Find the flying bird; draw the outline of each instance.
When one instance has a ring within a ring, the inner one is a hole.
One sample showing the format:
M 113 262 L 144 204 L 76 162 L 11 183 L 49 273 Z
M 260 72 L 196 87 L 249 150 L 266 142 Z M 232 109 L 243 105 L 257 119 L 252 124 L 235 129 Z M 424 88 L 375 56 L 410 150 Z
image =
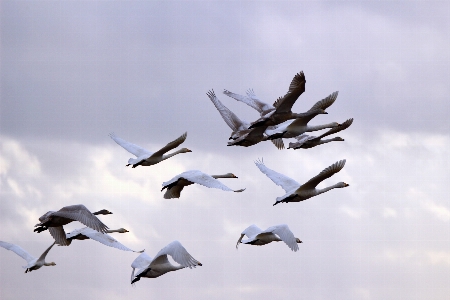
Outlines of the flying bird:
M 261 246 L 276 241 L 283 241 L 293 252 L 298 251 L 299 247 L 298 247 L 297 243 L 302 243 L 302 241 L 294 236 L 289 227 L 285 224 L 276 225 L 268 228 L 264 231 L 255 225 L 253 224 L 244 230 L 241 234 L 241 236 L 237 242 L 236 249 L 237 249 L 240 243 Z M 242 240 L 245 235 L 249 238 L 246 240 Z
M 205 186 L 209 188 L 214 188 L 221 189 L 225 191 L 241 192 L 246 189 L 233 190 L 228 187 L 216 179 L 221 178 L 239 178 L 232 173 L 228 173 L 223 175 L 209 175 L 197 170 L 191 170 L 182 173 L 176 176 L 170 180 L 162 184 L 163 186 L 162 190 L 167 189 L 164 195 L 164 199 L 179 198 L 180 194 L 184 187 L 191 185 L 195 183 Z
M 35 225 L 35 227 L 39 227 L 34 231 L 39 232 L 43 231 L 42 228 L 47 228 L 58 245 L 66 246 L 70 244 L 67 240 L 63 226 L 73 221 L 78 221 L 86 226 L 91 228 L 99 232 L 103 233 L 107 232 L 108 227 L 104 224 L 82 204 L 76 205 L 66 206 L 57 211 L 50 211 L 38 218 L 41 223 Z
M 125 233 L 130 232 L 123 228 L 112 230 L 107 230 L 104 234 L 87 227 L 82 228 L 76 229 L 66 234 L 66 238 L 69 244 L 70 245 L 73 240 L 82 240 L 91 239 L 110 247 L 116 248 L 120 250 L 127 251 L 142 253 L 145 250 L 139 251 L 135 251 L 125 246 L 116 240 L 116 239 L 106 233 Z
M 182 153 L 193 152 L 187 148 L 182 148 L 174 152 L 169 154 L 164 154 L 182 144 L 185 140 L 187 136 L 187 132 L 181 136 L 154 153 L 134 144 L 128 142 L 118 137 L 113 133 L 109 135 L 114 141 L 126 150 L 136 156 L 136 158 L 129 158 L 127 166 L 132 165 L 132 169 L 140 165 L 143 166 L 149 166 L 154 165 L 175 155 Z
M 326 168 L 316 176 L 310 179 L 309 181 L 302 185 L 290 178 L 282 174 L 267 168 L 261 159 L 255 162 L 256 166 L 268 177 L 276 184 L 282 187 L 286 191 L 285 195 L 276 198 L 276 201 L 273 205 L 284 202 L 299 202 L 321 194 L 335 188 L 343 188 L 350 185 L 342 181 L 334 185 L 321 189 L 317 189 L 316 187 L 319 183 L 337 173 L 345 166 L 346 159 L 339 161 Z
M 27 273 L 40 268 L 43 266 L 53 266 L 57 265 L 53 262 L 48 263 L 44 261 L 48 253 L 55 243 L 53 243 L 50 247 L 45 250 L 39 258 L 35 258 L 22 248 L 20 246 L 6 242 L 2 241 L 0 241 L 0 246 L 8 250 L 12 251 L 27 261 L 27 265 L 22 267 L 27 270 L 24 272 Z
M 141 254 L 135 259 L 131 265 L 132 269 L 131 278 L 131 283 L 133 284 L 138 281 L 143 277 L 152 278 L 156 278 L 168 272 L 179 270 L 187 267 L 194 268 L 197 266 L 202 266 L 202 264 L 191 256 L 179 241 L 173 241 L 158 252 L 153 259 L 148 255 L 145 252 Z M 175 266 L 170 263 L 167 256 L 171 256 L 174 261 L 180 265 Z M 135 275 L 135 269 L 138 269 L 136 273 Z
M 322 139 L 327 136 L 338 132 L 347 129 L 353 122 L 353 118 L 347 120 L 343 123 L 338 126 L 331 129 L 323 134 L 319 136 L 310 136 L 305 134 L 295 137 L 298 141 L 294 143 L 289 143 L 288 149 L 294 149 L 294 150 L 302 148 L 305 149 L 312 148 L 329 142 L 336 141 L 344 141 L 344 139 L 340 137 L 336 137 L 329 139 Z

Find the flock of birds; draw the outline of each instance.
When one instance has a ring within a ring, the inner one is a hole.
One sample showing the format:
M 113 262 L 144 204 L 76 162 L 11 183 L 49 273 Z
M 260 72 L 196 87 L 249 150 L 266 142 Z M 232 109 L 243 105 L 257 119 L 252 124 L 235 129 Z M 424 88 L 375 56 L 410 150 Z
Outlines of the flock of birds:
M 307 112 L 294 114 L 291 110 L 294 103 L 305 90 L 305 75 L 301 72 L 294 76 L 287 93 L 270 105 L 260 100 L 251 89 L 247 91 L 246 96 L 235 94 L 225 89 L 224 94 L 250 106 L 260 112 L 260 118 L 251 123 L 241 120 L 218 100 L 213 90 L 207 92 L 208 96 L 232 131 L 228 146 L 251 146 L 263 141 L 271 140 L 278 149 L 284 149 L 283 138 L 295 138 L 297 142 L 289 143 L 288 149 L 309 149 L 333 141 L 345 141 L 339 137 L 328 139 L 323 138 L 348 128 L 354 120 L 350 118 L 341 124 L 335 122 L 316 126 L 307 125 L 309 121 L 319 114 L 328 114 L 325 110 L 335 102 L 339 92 L 335 92 L 314 104 Z M 193 268 L 203 265 L 190 255 L 179 241 L 173 241 L 162 249 L 152 258 L 143 251 L 132 250 L 119 242 L 107 233 L 127 233 L 126 229 L 109 230 L 107 226 L 95 216 L 113 214 L 105 209 L 92 213 L 82 204 L 66 206 L 57 211 L 49 211 L 39 218 L 40 223 L 36 224 L 34 231 L 38 233 L 48 230 L 55 242 L 43 252 L 39 258 L 35 258 L 19 246 L 0 240 L 0 246 L 15 253 L 27 261 L 25 273 L 47 266 L 55 266 L 54 262 L 46 263 L 45 258 L 54 245 L 69 246 L 73 240 L 91 239 L 116 249 L 141 253 L 132 263 L 131 283 L 133 284 L 143 277 L 156 278 L 168 272 L 188 267 Z M 276 198 L 275 204 L 302 201 L 333 189 L 348 187 L 347 183 L 341 182 L 322 189 L 316 188 L 319 183 L 337 173 L 344 167 L 346 160 L 339 160 L 302 185 L 290 178 L 267 167 L 262 159 L 254 162 L 260 171 L 285 190 L 285 194 Z M 209 175 L 197 170 L 191 170 L 182 173 L 163 183 L 161 191 L 165 190 L 164 199 L 179 198 L 183 188 L 195 183 L 211 188 L 221 189 L 225 191 L 241 192 L 246 189 L 233 190 L 220 182 L 218 178 L 238 178 L 233 174 Z M 177 154 L 193 152 L 185 147 L 171 153 L 166 153 L 182 145 L 188 134 L 184 134 L 154 153 L 111 134 L 110 137 L 118 144 L 137 158 L 129 158 L 127 166 L 150 166 L 161 162 Z M 279 224 L 263 230 L 252 224 L 243 231 L 236 245 L 236 249 L 240 244 L 263 245 L 276 241 L 283 241 L 293 251 L 297 251 L 302 241 L 294 235 L 286 224 Z M 77 221 L 87 226 L 65 234 L 63 226 L 73 221 Z M 319 136 L 309 136 L 304 133 L 325 129 L 331 129 Z M 169 255 L 179 265 L 173 265 L 168 259 Z

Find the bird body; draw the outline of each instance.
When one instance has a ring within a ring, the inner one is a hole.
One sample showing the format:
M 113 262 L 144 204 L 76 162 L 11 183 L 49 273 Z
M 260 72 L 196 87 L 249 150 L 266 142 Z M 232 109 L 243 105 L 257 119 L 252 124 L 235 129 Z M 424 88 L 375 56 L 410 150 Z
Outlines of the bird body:
M 285 195 L 276 198 L 275 205 L 282 202 L 299 202 L 321 194 L 335 188 L 343 188 L 349 186 L 346 182 L 340 182 L 334 185 L 321 189 L 317 189 L 316 187 L 319 183 L 337 173 L 344 167 L 346 159 L 339 161 L 326 168 L 316 176 L 310 179 L 309 181 L 302 185 L 290 178 L 280 173 L 274 171 L 266 167 L 262 161 L 256 161 L 255 163 L 262 173 L 263 173 L 268 177 L 276 184 L 281 186 L 286 191 Z
M 179 198 L 180 194 L 184 187 L 196 183 L 205 186 L 209 188 L 214 188 L 221 189 L 227 191 L 241 192 L 246 189 L 233 190 L 221 183 L 217 178 L 236 178 L 238 177 L 231 173 L 229 173 L 222 175 L 209 175 L 197 170 L 191 170 L 182 173 L 176 176 L 170 180 L 162 184 L 163 186 L 162 190 L 167 189 L 167 190 L 164 196 L 165 199 L 175 198 Z
M 127 166 L 132 165 L 132 169 L 140 165 L 143 166 L 149 166 L 154 165 L 175 155 L 182 153 L 193 152 L 186 148 L 182 148 L 172 153 L 164 154 L 182 144 L 185 140 L 187 136 L 187 132 L 181 136 L 154 153 L 134 144 L 128 142 L 118 137 L 111 133 L 110 136 L 115 142 L 129 152 L 135 155 L 137 158 L 129 158 Z
M 53 262 L 49 263 L 45 262 L 45 258 L 48 253 L 55 243 L 54 243 L 44 251 L 44 252 L 39 258 L 35 258 L 22 248 L 20 246 L 2 241 L 0 241 L 0 247 L 2 247 L 8 250 L 12 251 L 27 261 L 27 265 L 22 267 L 27 270 L 24 272 L 27 273 L 40 268 L 43 266 L 52 266 L 57 265 Z
M 297 243 L 302 243 L 302 241 L 294 236 L 286 224 L 282 224 L 273 226 L 263 231 L 260 228 L 253 224 L 251 225 L 242 232 L 240 237 L 236 245 L 236 249 L 240 243 L 260 246 L 268 244 L 272 242 L 276 242 L 281 241 L 285 242 L 292 251 L 298 251 L 298 247 Z M 245 235 L 249 238 L 246 240 L 242 240 Z
M 168 272 L 174 271 L 188 267 L 193 269 L 197 266 L 202 266 L 202 264 L 191 256 L 179 241 L 174 241 L 159 251 L 153 259 L 148 255 L 145 252 L 141 254 L 133 261 L 132 265 L 131 282 L 132 284 L 138 281 L 143 277 L 152 278 L 158 277 Z M 174 261 L 180 265 L 175 266 L 170 263 L 168 259 L 167 255 L 171 256 Z M 138 269 L 136 273 L 134 269 Z

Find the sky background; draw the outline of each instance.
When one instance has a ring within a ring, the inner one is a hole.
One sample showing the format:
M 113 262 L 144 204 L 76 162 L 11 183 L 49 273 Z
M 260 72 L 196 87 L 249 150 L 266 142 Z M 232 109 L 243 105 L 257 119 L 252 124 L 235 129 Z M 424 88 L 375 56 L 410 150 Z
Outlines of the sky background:
M 33 227 L 44 213 L 74 204 L 83 204 L 93 211 L 107 208 L 115 214 L 99 218 L 112 229 L 124 227 L 131 233 L 113 235 L 121 242 L 134 250 L 145 250 L 152 257 L 172 240 L 178 240 L 204 266 L 172 272 L 155 279 L 144 278 L 133 288 L 130 284 L 131 264 L 137 254 L 106 247 L 94 241 L 74 241 L 70 247 L 53 247 L 46 259 L 57 264 L 24 275 L 23 260 L 12 252 L 0 248 L 0 299 L 122 299 L 126 298 L 197 299 L 447 299 L 450 292 L 450 207 L 448 187 L 450 180 L 450 103 L 450 2 L 444 1 L 5 1 L 0 2 L 1 49 L 0 139 L 0 240 L 19 245 L 37 257 L 54 241 L 48 233 L 33 233 Z M 346 140 L 306 150 L 278 150 L 268 141 L 248 148 L 226 146 L 231 131 L 205 94 L 212 88 L 221 101 L 245 121 L 258 119 L 257 111 L 222 94 L 223 88 L 242 95 L 249 87 L 268 104 L 285 94 L 294 75 L 304 70 L 307 87 L 292 109 L 301 113 L 336 90 L 340 94 L 327 115 L 320 115 L 310 122 L 315 125 L 354 118 L 353 126 L 338 134 Z M 336 189 L 303 202 L 271 206 L 285 192 L 258 170 L 253 161 L 263 157 L 266 166 L 303 183 L 337 160 L 347 159 L 344 169 L 318 186 L 323 187 L 343 180 L 351 185 L 346 189 Z M 243 193 L 232 193 L 193 185 L 184 190 L 180 199 L 164 200 L 160 184 L 191 168 L 210 174 L 234 173 L 240 178 L 220 180 L 233 189 L 247 188 Z M 109 132 L 154 152 L 187 131 L 187 138 L 182 146 L 193 150 L 150 167 L 124 168 L 131 155 L 108 137 Z M 260 247 L 244 245 L 234 249 L 241 232 L 252 223 L 263 229 L 284 222 L 303 243 L 298 252 L 292 252 L 283 242 Z M 66 226 L 66 232 L 84 226 L 75 221 Z

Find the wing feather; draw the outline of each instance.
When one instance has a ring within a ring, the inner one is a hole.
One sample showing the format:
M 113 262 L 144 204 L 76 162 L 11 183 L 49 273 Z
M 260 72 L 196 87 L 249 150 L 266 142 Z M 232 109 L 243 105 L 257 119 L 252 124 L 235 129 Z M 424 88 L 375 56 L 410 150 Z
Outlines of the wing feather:
M 338 91 L 334 92 L 325 98 L 317 102 L 311 107 L 309 111 L 312 111 L 317 109 L 321 109 L 325 110 L 334 103 L 337 98 L 338 94 Z
M 113 133 L 108 134 L 115 142 L 126 150 L 131 153 L 137 157 L 145 156 L 147 157 L 151 155 L 153 153 L 137 145 L 128 142 L 118 137 Z
M 263 173 L 272 180 L 275 184 L 280 186 L 287 192 L 288 192 L 299 187 L 300 185 L 299 183 L 292 179 L 282 174 L 277 172 L 270 169 L 265 166 L 262 160 L 256 160 L 255 163 L 262 173 Z
M 158 264 L 164 261 L 164 262 L 168 261 L 167 259 L 167 255 L 170 255 L 173 259 L 177 263 L 184 267 L 194 268 L 199 265 L 199 262 L 191 256 L 179 241 L 173 241 L 158 252 L 153 260 L 150 264 L 150 268 L 154 264 Z
M 287 244 L 290 249 L 295 252 L 299 249 L 297 242 L 295 237 L 289 228 L 286 224 L 280 224 L 282 225 L 277 225 L 270 227 L 261 233 L 272 233 L 278 235 L 283 242 Z M 258 238 L 258 236 L 255 237 Z
M 104 234 L 87 227 L 83 228 L 82 227 L 81 233 L 93 240 L 94 240 L 104 245 L 115 248 L 120 250 L 127 251 L 138 252 L 140 251 L 135 251 L 127 247 L 119 242 L 114 238 L 108 234 Z
M 167 152 L 177 147 L 185 141 L 187 136 L 187 132 L 185 132 L 185 133 L 173 141 L 170 142 L 165 146 L 151 155 L 151 157 L 154 157 L 161 156 Z
M 305 85 L 306 81 L 303 71 L 295 75 L 289 87 L 289 91 L 280 99 L 279 99 L 274 103 L 274 107 L 276 107 L 276 113 L 285 113 L 290 112 L 295 102 L 298 98 L 305 90 Z
M 50 233 L 55 240 L 56 243 L 62 246 L 66 246 L 70 245 L 70 240 L 69 242 L 66 238 L 65 230 L 64 232 L 63 226 L 58 226 L 56 227 L 49 227 L 48 229 Z
M 94 215 L 83 205 L 79 204 L 80 205 L 73 205 L 64 207 L 58 211 L 53 213 L 53 215 L 70 219 L 75 220 L 80 222 L 86 226 L 100 232 L 105 233 L 108 227 L 104 224 Z M 65 240 L 65 233 L 64 238 Z
M 227 124 L 233 131 L 244 130 L 248 128 L 249 124 L 246 123 L 241 120 L 230 110 L 220 102 L 220 101 L 215 94 L 213 90 L 211 90 L 206 93 L 221 115 L 223 119 Z
M 329 130 L 316 138 L 320 139 L 326 136 L 339 132 L 348 128 L 353 122 L 353 118 L 350 118 L 343 123 L 338 126 L 333 128 Z
M 300 187 L 299 190 L 308 189 L 306 190 L 313 189 L 321 182 L 326 179 L 330 177 L 341 170 L 344 166 L 346 162 L 346 160 L 345 159 L 337 162 L 326 168 L 322 171 L 316 176 L 312 178 L 307 182 Z
M 246 91 L 247 95 L 248 96 L 245 96 L 233 93 L 227 90 L 224 90 L 224 94 L 238 101 L 240 101 L 244 103 L 258 111 L 261 115 L 271 108 L 268 104 L 260 100 L 256 95 L 253 90 L 254 89 L 250 89 Z
M 29 263 L 34 260 L 36 259 L 25 250 L 19 246 L 17 245 L 2 241 L 0 241 L 0 246 L 8 250 L 12 251 L 21 257 Z

